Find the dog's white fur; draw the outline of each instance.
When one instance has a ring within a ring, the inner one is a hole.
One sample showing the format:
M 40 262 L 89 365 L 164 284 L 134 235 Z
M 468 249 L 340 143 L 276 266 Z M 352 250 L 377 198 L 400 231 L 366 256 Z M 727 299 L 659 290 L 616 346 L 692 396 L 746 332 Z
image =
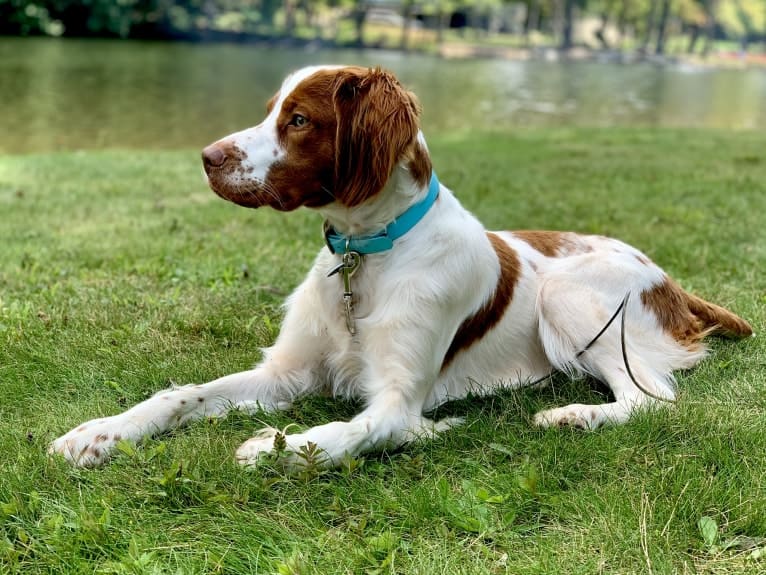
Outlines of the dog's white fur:
M 441 184 L 439 198 L 424 218 L 389 251 L 367 255 L 352 281 L 357 332 L 353 337 L 346 328 L 339 276 L 328 278 L 328 271 L 338 265 L 339 257 L 323 247 L 303 283 L 288 297 L 281 333 L 257 367 L 201 385 L 189 385 L 164 391 L 121 414 L 89 421 L 55 440 L 50 449 L 78 465 L 91 466 L 104 462 L 119 440 L 136 441 L 203 417 L 221 417 L 234 408 L 248 411 L 285 409 L 299 396 L 329 390 L 336 396 L 363 398 L 365 409 L 350 421 L 336 421 L 286 436 L 286 463 L 297 463 L 300 447 L 315 443 L 327 465 L 336 464 L 346 455 L 399 446 L 412 439 L 448 428 L 456 421 L 434 422 L 423 415 L 448 400 L 524 385 L 558 369 L 588 373 L 609 385 L 615 400 L 602 405 L 570 405 L 536 413 L 533 421 L 542 426 L 568 424 L 586 428 L 626 421 L 635 409 L 657 401 L 637 388 L 626 373 L 620 350 L 620 329 L 616 323 L 581 357 L 576 354 L 597 334 L 629 291 L 633 295 L 626 310 L 628 355 L 633 372 L 644 388 L 660 398 L 674 399 L 672 370 L 693 366 L 704 354 L 704 348 L 677 341 L 639 296 L 668 281 L 663 271 L 637 250 L 615 239 L 564 233 L 556 258 L 544 254 L 520 234 L 496 232 L 514 255 L 519 265 L 511 300 L 496 324 L 445 363 L 445 355 L 461 325 L 493 297 L 502 271 L 500 258 L 481 223 L 463 208 L 448 188 Z M 335 68 L 307 68 L 287 77 L 264 123 L 227 137 L 216 144 L 238 151 L 237 161 L 229 160 L 214 177 L 244 194 L 281 192 L 267 184 L 272 164 L 289 160 L 278 124 L 284 100 L 304 81 Z M 427 194 L 427 186 L 413 178 L 407 161 L 396 164 L 383 190 L 351 208 L 337 201 L 316 208 L 338 231 L 357 234 L 378 230 Z M 235 456 L 241 464 L 252 464 L 273 448 L 275 432 L 267 429 L 239 447 Z M 417 134 L 418 144 L 425 148 L 424 136 Z

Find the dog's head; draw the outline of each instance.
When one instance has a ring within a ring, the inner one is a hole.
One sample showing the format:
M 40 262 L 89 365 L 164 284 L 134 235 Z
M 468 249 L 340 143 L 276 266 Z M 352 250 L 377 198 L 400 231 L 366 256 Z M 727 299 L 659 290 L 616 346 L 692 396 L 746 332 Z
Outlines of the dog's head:
M 301 206 L 320 207 L 335 202 L 348 207 L 359 205 L 379 193 L 384 187 L 396 165 L 404 161 L 414 180 L 425 186 L 430 176 L 430 161 L 424 146 L 418 140 L 420 108 L 416 97 L 402 87 L 394 76 L 387 71 L 357 67 L 314 67 L 303 69 L 287 77 L 279 90 L 267 103 L 267 116 L 261 124 L 226 137 L 205 148 L 201 155 L 210 186 L 221 197 L 247 207 L 270 206 L 285 212 Z

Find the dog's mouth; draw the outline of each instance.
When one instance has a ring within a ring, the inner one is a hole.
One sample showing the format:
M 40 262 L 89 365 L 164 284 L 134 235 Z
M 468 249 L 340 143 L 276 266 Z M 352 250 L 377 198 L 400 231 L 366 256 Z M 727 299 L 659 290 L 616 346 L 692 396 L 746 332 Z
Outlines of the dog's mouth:
M 230 174 L 226 173 L 221 170 L 209 169 L 206 166 L 205 173 L 205 177 L 207 184 L 217 195 L 225 200 L 246 208 L 258 208 L 266 204 L 265 197 L 263 191 L 263 183 L 251 180 L 245 180 L 241 178 L 232 178 Z
M 221 198 L 241 206 L 251 208 L 257 208 L 270 203 L 267 199 L 263 184 L 259 182 L 232 182 L 223 176 L 213 173 L 207 173 L 208 186 Z

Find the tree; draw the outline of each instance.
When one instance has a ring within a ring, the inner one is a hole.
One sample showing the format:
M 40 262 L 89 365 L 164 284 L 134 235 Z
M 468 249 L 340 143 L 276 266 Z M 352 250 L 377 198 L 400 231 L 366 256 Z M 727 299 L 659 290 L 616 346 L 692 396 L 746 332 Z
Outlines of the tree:
M 402 32 L 400 48 L 405 51 L 409 51 L 409 36 L 414 8 L 414 0 L 403 0 L 401 8 L 402 22 Z
M 655 53 L 659 55 L 663 55 L 665 51 L 665 46 L 668 18 L 670 14 L 670 10 L 671 0 L 662 0 L 662 5 L 659 19 L 657 27 L 657 37 Z
M 572 39 L 573 17 L 575 2 L 575 0 L 564 0 L 563 11 L 563 25 L 562 32 L 561 49 L 566 50 L 570 49 L 573 44 Z
M 352 18 L 355 29 L 355 37 L 354 44 L 359 47 L 364 47 L 364 30 L 369 8 L 368 2 L 365 0 L 355 0 L 354 7 L 352 13 Z
M 716 14 L 718 6 L 718 0 L 708 0 L 707 9 L 707 20 L 705 28 L 705 43 L 703 47 L 703 55 L 707 56 L 711 50 L 716 28 Z
M 689 41 L 687 45 L 686 52 L 690 54 L 694 53 L 696 49 L 696 45 L 700 37 L 700 34 L 704 27 L 707 17 L 704 8 L 700 2 L 696 0 L 680 0 L 678 12 L 679 17 L 689 31 Z
M 766 2 L 762 0 L 718 0 L 717 21 L 727 36 L 739 38 L 743 50 L 746 50 L 751 39 L 761 35 L 766 41 Z
M 649 10 L 646 15 L 643 40 L 640 48 L 641 52 L 646 53 L 649 51 L 649 45 L 651 41 L 651 38 L 655 28 L 656 13 L 658 0 L 650 0 Z
M 575 7 L 585 7 L 587 0 L 563 0 L 563 13 L 562 30 L 561 49 L 566 50 L 570 49 L 573 45 L 572 35 L 573 31 Z

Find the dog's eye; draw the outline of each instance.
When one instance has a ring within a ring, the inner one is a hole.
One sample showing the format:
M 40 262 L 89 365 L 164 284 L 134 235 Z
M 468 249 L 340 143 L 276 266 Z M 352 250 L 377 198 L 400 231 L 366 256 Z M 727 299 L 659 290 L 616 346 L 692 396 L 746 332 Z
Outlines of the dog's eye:
M 296 127 L 303 127 L 308 123 L 308 119 L 304 116 L 299 114 L 294 114 L 289 124 Z

